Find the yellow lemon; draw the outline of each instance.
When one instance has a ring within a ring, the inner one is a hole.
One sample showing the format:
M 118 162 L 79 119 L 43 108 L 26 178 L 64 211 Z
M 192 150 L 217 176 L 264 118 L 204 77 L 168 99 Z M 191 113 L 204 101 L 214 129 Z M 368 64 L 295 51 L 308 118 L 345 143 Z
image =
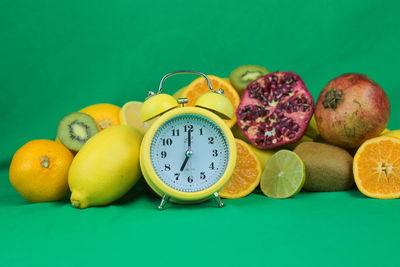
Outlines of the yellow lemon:
M 122 125 L 128 125 L 133 127 L 139 131 L 143 136 L 149 128 L 154 122 L 157 118 L 144 122 L 143 123 L 140 119 L 140 110 L 143 104 L 142 102 L 136 101 L 132 101 L 125 103 L 121 109 L 119 116 Z
M 99 206 L 106 205 L 120 198 L 131 189 L 140 178 L 139 155 L 141 136 L 139 132 L 132 127 L 124 125 L 110 127 L 100 132 L 88 140 L 79 151 L 72 162 L 68 176 L 68 183 L 72 193 L 71 198 L 72 205 L 77 208 L 85 208 L 91 206 Z

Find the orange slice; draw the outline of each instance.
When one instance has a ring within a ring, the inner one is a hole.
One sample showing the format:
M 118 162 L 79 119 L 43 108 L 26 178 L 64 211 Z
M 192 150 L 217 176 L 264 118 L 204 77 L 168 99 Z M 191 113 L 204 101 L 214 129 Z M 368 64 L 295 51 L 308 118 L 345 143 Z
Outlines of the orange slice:
M 383 136 L 367 140 L 361 146 L 354 157 L 353 166 L 354 179 L 359 190 L 365 195 L 369 197 L 383 199 L 391 199 L 400 197 L 400 139 L 388 136 Z
M 206 93 L 210 92 L 206 81 L 202 76 L 196 79 L 185 88 L 180 97 L 186 97 L 190 100 L 187 106 L 194 106 L 196 101 L 198 97 Z M 229 99 L 233 106 L 234 110 L 236 110 L 240 102 L 240 98 L 237 92 L 231 84 L 225 79 L 217 77 L 212 75 L 207 75 L 211 81 L 214 90 L 223 89 L 225 96 Z M 233 127 L 236 122 L 235 117 L 231 120 L 225 120 L 226 123 L 230 128 Z
M 260 162 L 256 155 L 252 150 L 251 146 L 243 141 L 239 139 L 235 139 L 237 148 L 237 159 L 235 168 L 234 173 L 230 179 L 224 187 L 218 194 L 223 198 L 228 198 L 232 199 L 239 198 L 246 196 L 252 192 L 258 185 L 260 181 L 260 177 L 262 172 Z

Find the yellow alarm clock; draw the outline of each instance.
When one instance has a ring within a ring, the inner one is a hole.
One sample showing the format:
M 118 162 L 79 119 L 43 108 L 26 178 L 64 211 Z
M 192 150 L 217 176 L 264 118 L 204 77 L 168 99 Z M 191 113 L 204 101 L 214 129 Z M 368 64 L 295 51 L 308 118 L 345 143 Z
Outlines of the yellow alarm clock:
M 236 144 L 231 131 L 222 119 L 232 119 L 234 112 L 233 106 L 223 93 L 222 89 L 214 90 L 210 81 L 205 74 L 195 71 L 177 71 L 165 75 L 161 80 L 157 93 L 150 92 L 140 111 L 140 119 L 144 122 L 159 116 L 146 133 L 142 141 L 140 151 L 140 163 L 143 175 L 148 184 L 162 199 L 158 208 L 162 209 L 169 200 L 176 203 L 197 203 L 213 197 L 217 201 L 219 208 L 224 205 L 217 193 L 219 192 L 233 174 L 236 161 Z M 201 75 L 206 79 L 210 92 L 198 97 L 194 107 L 185 107 L 184 104 L 188 102 L 187 98 L 176 99 L 169 95 L 161 93 L 164 82 L 170 76 L 187 73 Z

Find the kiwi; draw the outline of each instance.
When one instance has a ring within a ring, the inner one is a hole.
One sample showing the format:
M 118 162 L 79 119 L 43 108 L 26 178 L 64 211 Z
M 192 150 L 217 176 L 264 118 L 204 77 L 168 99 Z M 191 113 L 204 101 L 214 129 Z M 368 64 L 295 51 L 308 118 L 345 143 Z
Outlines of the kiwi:
M 240 94 L 245 90 L 248 84 L 260 77 L 265 75 L 269 73 L 269 71 L 265 68 L 261 66 L 255 65 L 244 65 L 236 68 L 231 72 L 230 77 L 230 81 L 235 88 L 239 93 Z
M 62 144 L 71 150 L 78 151 L 88 139 L 98 132 L 98 129 L 95 120 L 89 115 L 84 113 L 78 112 L 73 112 L 61 119 L 58 125 L 58 129 L 57 134 Z
M 294 152 L 302 159 L 306 166 L 306 180 L 303 188 L 308 191 L 321 192 L 342 191 L 351 189 L 354 183 L 352 168 L 353 157 L 345 150 L 332 145 L 322 143 L 310 142 L 303 142 L 294 149 Z

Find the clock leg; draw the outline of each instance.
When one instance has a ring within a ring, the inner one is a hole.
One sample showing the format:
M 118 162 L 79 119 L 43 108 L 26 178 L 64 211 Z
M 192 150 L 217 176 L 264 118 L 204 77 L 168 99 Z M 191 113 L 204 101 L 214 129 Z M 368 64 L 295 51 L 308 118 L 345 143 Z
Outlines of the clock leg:
M 169 196 L 167 195 L 163 195 L 163 196 L 160 203 L 158 207 L 159 210 L 163 210 L 165 206 L 169 199 Z
M 217 202 L 219 208 L 220 206 L 220 208 L 224 207 L 224 204 L 221 199 L 218 193 L 219 192 L 215 192 L 212 196 L 215 201 Z

